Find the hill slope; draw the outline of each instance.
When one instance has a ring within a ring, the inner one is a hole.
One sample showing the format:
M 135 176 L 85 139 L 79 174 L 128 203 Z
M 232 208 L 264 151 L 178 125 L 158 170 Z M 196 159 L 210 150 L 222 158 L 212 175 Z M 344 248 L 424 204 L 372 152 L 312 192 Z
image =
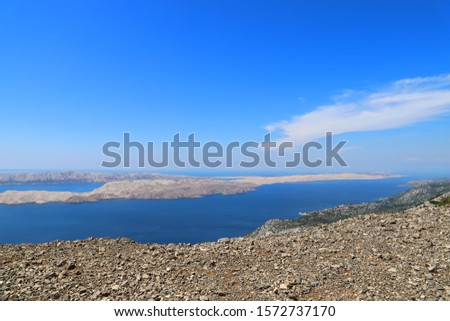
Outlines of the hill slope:
M 424 203 L 442 194 L 450 193 L 450 179 L 440 179 L 438 180 L 433 180 L 410 182 L 411 188 L 399 194 L 373 202 L 369 202 L 354 204 L 346 204 L 337 206 L 337 207 L 309 213 L 298 218 L 285 220 L 275 219 L 270 220 L 249 235 L 256 237 L 272 233 L 277 233 L 307 226 L 316 226 L 320 224 L 335 222 L 340 220 L 358 215 L 382 213 L 390 213 L 400 211 L 414 207 Z

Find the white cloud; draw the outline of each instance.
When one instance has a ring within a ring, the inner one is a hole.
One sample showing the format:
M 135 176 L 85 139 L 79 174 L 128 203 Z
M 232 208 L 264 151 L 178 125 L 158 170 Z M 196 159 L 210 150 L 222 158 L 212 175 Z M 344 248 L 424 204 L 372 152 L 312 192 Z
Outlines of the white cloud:
M 403 127 L 423 121 L 430 120 L 440 115 L 450 113 L 450 74 L 439 76 L 399 80 L 382 89 L 363 94 L 347 90 L 343 95 L 339 96 L 335 104 L 321 106 L 306 114 L 296 116 L 288 121 L 283 121 L 266 126 L 266 130 L 280 132 L 283 141 L 304 142 L 308 140 L 323 137 L 325 133 L 330 131 L 334 134 L 391 129 Z

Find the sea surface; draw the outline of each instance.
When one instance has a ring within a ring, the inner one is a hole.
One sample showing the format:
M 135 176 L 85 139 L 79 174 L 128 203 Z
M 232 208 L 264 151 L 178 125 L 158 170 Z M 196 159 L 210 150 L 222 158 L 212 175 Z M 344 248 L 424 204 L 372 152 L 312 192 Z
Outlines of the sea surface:
M 332 181 L 277 184 L 259 187 L 256 191 L 242 194 L 230 195 L 216 195 L 195 199 L 161 200 L 112 200 L 89 203 L 70 204 L 60 203 L 19 205 L 9 206 L 0 204 L 0 244 L 11 243 L 37 243 L 58 240 L 73 240 L 91 237 L 126 237 L 142 243 L 193 243 L 213 241 L 223 237 L 233 237 L 245 235 L 272 218 L 296 218 L 300 213 L 328 208 L 341 204 L 373 201 L 399 193 L 407 189 L 406 182 L 412 178 L 402 178 L 379 180 Z M 31 190 L 74 191 L 79 192 L 93 190 L 102 184 L 53 184 L 0 186 L 0 192 L 9 189 Z

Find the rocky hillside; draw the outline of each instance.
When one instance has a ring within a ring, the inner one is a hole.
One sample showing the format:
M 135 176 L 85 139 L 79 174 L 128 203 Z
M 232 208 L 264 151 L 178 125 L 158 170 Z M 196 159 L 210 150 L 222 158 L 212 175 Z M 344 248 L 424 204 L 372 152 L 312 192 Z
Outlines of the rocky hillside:
M 258 238 L 224 239 L 214 243 L 169 245 L 139 244 L 127 239 L 90 239 L 72 242 L 53 242 L 44 244 L 0 245 L 0 300 L 450 300 L 450 207 L 426 204 L 418 207 L 397 213 L 357 216 L 326 225 L 307 227 L 295 232 L 276 234 Z
M 450 179 L 414 181 L 407 184 L 413 187 L 399 194 L 373 202 L 367 202 L 355 204 L 344 204 L 336 207 L 314 212 L 307 213 L 296 219 L 287 219 L 283 220 L 277 219 L 270 220 L 249 235 L 257 237 L 270 233 L 277 233 L 307 226 L 315 226 L 321 224 L 335 222 L 340 220 L 358 215 L 381 213 L 389 213 L 401 211 L 414 207 L 427 202 L 439 196 L 450 192 Z

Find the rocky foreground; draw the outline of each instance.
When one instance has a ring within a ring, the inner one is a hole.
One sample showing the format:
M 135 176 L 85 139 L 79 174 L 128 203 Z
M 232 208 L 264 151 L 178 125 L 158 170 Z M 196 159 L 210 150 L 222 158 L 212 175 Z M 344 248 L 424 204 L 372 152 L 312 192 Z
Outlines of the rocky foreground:
M 258 238 L 223 239 L 215 243 L 169 245 L 139 244 L 127 239 L 90 239 L 72 242 L 56 242 L 34 245 L 0 245 L 0 300 L 7 300 L 450 300 L 450 206 L 423 205 L 400 213 L 358 216 L 327 225 L 305 228 L 295 232 L 276 234 Z

